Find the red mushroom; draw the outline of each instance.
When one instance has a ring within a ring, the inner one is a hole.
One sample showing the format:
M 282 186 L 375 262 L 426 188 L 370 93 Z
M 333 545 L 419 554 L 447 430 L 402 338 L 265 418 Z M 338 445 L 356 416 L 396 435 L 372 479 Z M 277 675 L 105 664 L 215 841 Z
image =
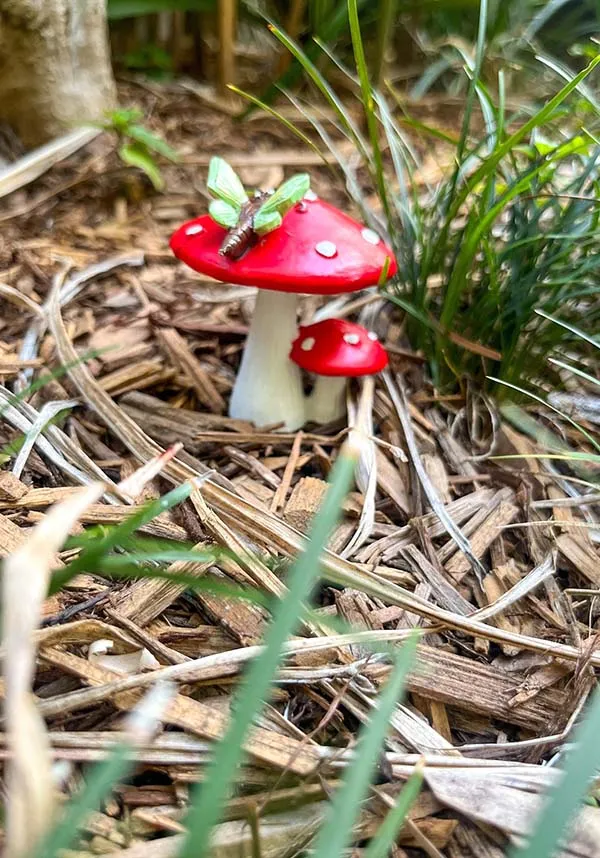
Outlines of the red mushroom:
M 376 234 L 310 192 L 284 216 L 282 225 L 264 236 L 238 260 L 219 253 L 227 231 L 206 215 L 186 223 L 172 236 L 171 247 L 175 255 L 193 269 L 223 282 L 257 287 L 259 291 L 244 353 L 230 402 L 230 416 L 253 421 L 257 426 L 280 422 L 287 430 L 293 430 L 305 423 L 305 406 L 299 368 L 288 359 L 289 348 L 296 332 L 298 294 L 330 295 L 355 291 L 378 284 L 387 263 L 389 276 L 395 275 L 396 267 L 392 252 Z
M 320 423 L 331 422 L 345 414 L 345 390 L 347 378 L 373 375 L 384 369 L 388 363 L 388 357 L 376 334 L 355 323 L 346 320 L 332 318 L 307 326 L 300 327 L 298 336 L 292 345 L 290 359 L 302 369 L 317 375 L 313 391 L 307 402 L 307 419 Z

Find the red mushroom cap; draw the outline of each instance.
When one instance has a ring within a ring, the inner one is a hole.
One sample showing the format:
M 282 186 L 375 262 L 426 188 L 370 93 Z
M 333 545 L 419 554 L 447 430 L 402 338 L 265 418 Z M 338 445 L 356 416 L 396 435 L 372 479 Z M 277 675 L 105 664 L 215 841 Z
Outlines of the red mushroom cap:
M 233 260 L 218 253 L 227 231 L 206 214 L 183 225 L 172 236 L 170 245 L 176 257 L 196 271 L 224 282 L 286 292 L 325 295 L 352 292 L 378 284 L 388 257 L 389 261 L 388 276 L 392 276 L 398 271 L 393 253 L 375 233 L 339 210 L 309 193 L 306 198 L 296 205 L 285 215 L 282 225 L 263 237 L 239 259 Z
M 355 323 L 340 319 L 327 319 L 311 325 L 300 327 L 298 336 L 294 342 L 289 356 L 291 360 L 303 369 L 318 375 L 353 377 L 374 374 L 384 369 L 388 363 L 388 355 L 374 333 Z

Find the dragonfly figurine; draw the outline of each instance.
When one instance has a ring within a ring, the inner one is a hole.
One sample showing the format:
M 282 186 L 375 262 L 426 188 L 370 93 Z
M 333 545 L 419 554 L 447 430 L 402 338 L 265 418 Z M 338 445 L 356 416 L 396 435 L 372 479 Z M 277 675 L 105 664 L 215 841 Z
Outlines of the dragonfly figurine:
M 310 188 L 310 178 L 308 174 L 296 174 L 282 184 L 274 191 L 255 191 L 253 197 L 249 197 L 240 179 L 228 163 L 219 157 L 213 157 L 210 162 L 207 184 L 208 191 L 213 198 L 209 206 L 209 212 L 213 220 L 228 231 L 219 251 L 221 255 L 237 260 L 262 236 L 278 228 L 282 223 L 283 217 L 294 204 L 302 200 Z

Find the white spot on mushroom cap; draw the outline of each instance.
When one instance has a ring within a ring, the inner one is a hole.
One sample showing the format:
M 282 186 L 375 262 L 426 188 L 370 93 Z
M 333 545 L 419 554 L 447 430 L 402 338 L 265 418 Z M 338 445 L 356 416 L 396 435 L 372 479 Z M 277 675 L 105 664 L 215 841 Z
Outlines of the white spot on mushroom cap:
M 337 255 L 337 247 L 333 242 L 329 241 L 321 241 L 315 246 L 315 250 L 322 256 L 326 258 L 331 258 Z
M 377 245 L 381 240 L 379 235 L 373 230 L 369 228 L 364 228 L 361 232 L 362 238 L 367 242 L 373 245 Z
M 369 331 L 367 337 L 372 341 L 378 341 L 378 334 L 373 331 Z
M 308 211 L 308 207 L 305 201 L 304 200 L 300 200 L 296 205 L 296 210 L 301 213 L 305 213 Z
M 311 337 L 307 337 L 307 338 L 303 340 L 300 347 L 304 351 L 311 351 L 315 344 L 315 338 Z
M 204 227 L 200 224 L 194 224 L 189 226 L 185 231 L 186 236 L 190 236 L 198 234 L 204 231 Z
M 318 198 L 317 194 L 311 189 L 309 189 L 304 196 L 303 200 L 312 201 L 316 201 Z
M 352 345 L 358 345 L 360 342 L 360 335 L 352 333 L 348 333 L 343 335 L 343 339 L 345 343 Z

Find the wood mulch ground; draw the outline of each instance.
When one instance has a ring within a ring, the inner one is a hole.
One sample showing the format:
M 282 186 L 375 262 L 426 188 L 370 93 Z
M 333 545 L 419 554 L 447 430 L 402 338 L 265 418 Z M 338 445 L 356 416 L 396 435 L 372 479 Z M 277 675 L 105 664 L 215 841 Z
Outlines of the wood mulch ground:
M 387 641 L 401 640 L 409 628 L 425 627 L 417 668 L 392 722 L 380 779 L 362 815 L 354 855 L 358 855 L 419 758 L 425 758 L 426 783 L 392 854 L 495 858 L 530 825 L 544 789 L 555 781 L 553 762 L 596 681 L 600 572 L 595 523 L 599 496 L 585 502 L 569 468 L 526 457 L 539 451 L 534 439 L 506 423 L 495 424 L 482 401 L 437 396 L 427 382 L 422 357 L 409 352 L 396 311 L 384 305 L 375 325 L 392 358 L 391 383 L 378 382 L 374 399 L 377 477 L 376 514 L 360 547 L 344 551 L 357 528 L 366 526 L 362 494 L 352 492 L 324 565 L 332 584 L 322 586 L 317 600 L 324 627 L 292 647 L 273 697 L 247 746 L 249 758 L 216 836 L 215 856 L 253 855 L 250 819 L 258 819 L 264 857 L 297 854 L 321 818 L 327 796 L 338 780 L 351 743 L 389 669 L 360 646 L 328 643 L 327 620 L 336 616 Z M 0 557 L 22 544 L 53 503 L 101 469 L 115 485 L 159 446 L 182 442 L 184 450 L 135 500 L 133 508 L 193 473 L 214 469 L 216 476 L 190 501 L 146 526 L 144 532 L 164 540 L 230 548 L 239 559 L 190 565 L 187 572 L 280 593 L 287 558 L 294 555 L 323 494 L 324 483 L 345 433 L 343 423 L 286 435 L 230 419 L 226 407 L 252 309 L 253 290 L 208 282 L 173 259 L 167 240 L 176 227 L 205 208 L 204 180 L 209 157 L 217 152 L 230 160 L 248 184 L 274 186 L 292 170 L 309 169 L 316 190 L 340 206 L 347 204 L 341 183 L 283 128 L 262 117 L 241 125 L 182 89 L 148 86 L 123 91 L 151 111 L 150 124 L 182 152 L 182 163 L 164 168 L 167 190 L 159 196 L 117 160 L 112 141 L 102 136 L 23 189 L 0 201 L 0 283 L 11 288 L 0 295 L 0 443 L 4 450 L 29 430 L 48 402 L 77 400 L 77 405 L 38 435 L 18 478 L 12 472 L 18 452 L 4 452 L 0 477 Z M 222 734 L 235 677 L 244 663 L 244 649 L 259 643 L 269 615 L 256 605 L 152 580 L 126 582 L 84 573 L 44 603 L 34 690 L 47 726 L 54 759 L 71 764 L 66 788 L 77 789 L 90 763 L 103 759 L 118 737 L 123 717 L 163 667 L 180 665 L 179 693 L 166 715 L 166 729 L 140 752 L 136 774 L 84 826 L 78 851 L 148 857 L 173 855 L 190 788 L 202 775 L 213 740 Z M 28 376 L 39 378 L 75 357 L 88 356 L 86 380 L 74 366 L 7 410 L 5 397 Z M 571 836 L 569 855 L 598 856 L 599 811 L 587 806 Z M 20 360 L 23 341 L 56 283 L 66 300 L 48 328 L 40 323 L 36 356 Z M 121 522 L 133 509 L 114 494 L 88 507 L 76 528 Z M 474 557 L 465 556 L 446 530 L 449 519 L 469 541 Z M 302 318 L 310 319 L 319 302 L 306 298 Z M 432 509 L 432 495 L 444 506 L 446 523 Z M 122 670 L 130 675 L 126 691 L 115 683 Z M 6 735 L 0 732 L 0 759 L 7 760 Z M 475 557 L 488 572 L 480 582 L 474 568 Z M 97 640 L 112 642 L 108 653 L 98 652 Z M 565 440 L 579 443 L 568 427 L 561 427 Z M 502 461 L 487 454 L 522 456 Z M 134 438 L 136 425 L 148 438 Z

